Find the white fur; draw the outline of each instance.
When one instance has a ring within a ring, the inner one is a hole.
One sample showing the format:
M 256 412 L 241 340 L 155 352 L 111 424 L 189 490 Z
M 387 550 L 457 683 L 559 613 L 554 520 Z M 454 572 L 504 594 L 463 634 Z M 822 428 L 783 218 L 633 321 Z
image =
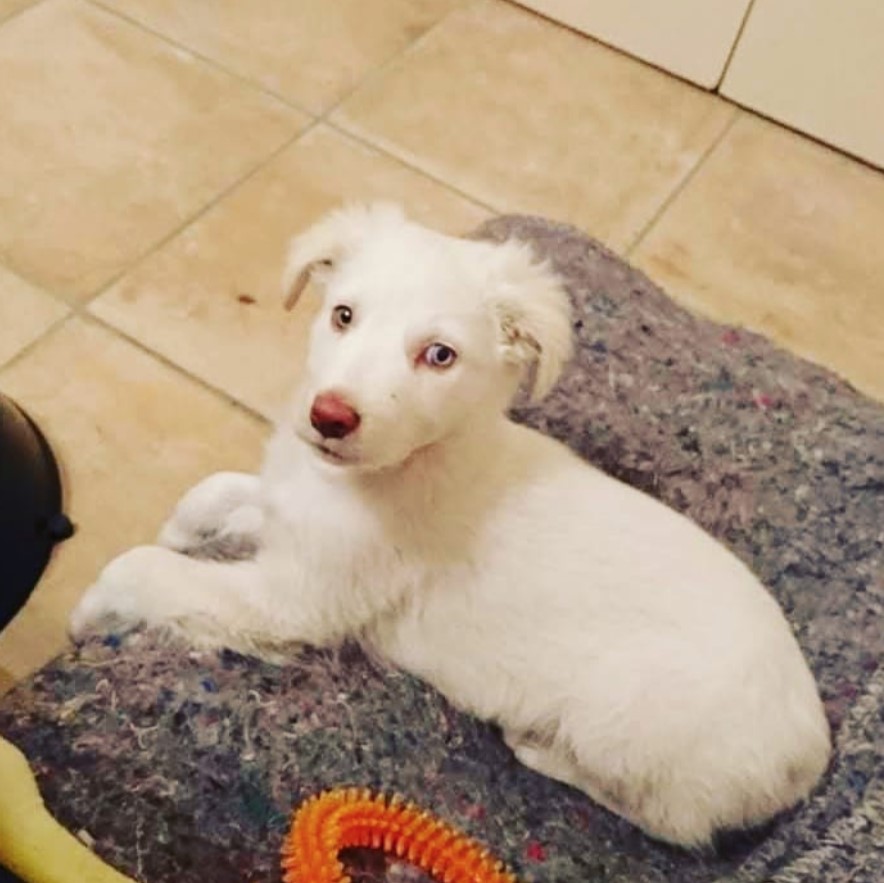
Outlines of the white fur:
M 706 844 L 716 829 L 757 823 L 804 798 L 823 773 L 830 751 L 829 731 L 812 677 L 778 605 L 745 566 L 688 519 L 584 463 L 557 442 L 507 420 L 504 409 L 529 369 L 541 393 L 554 381 L 571 348 L 568 303 L 556 277 L 521 244 L 496 245 L 448 238 L 412 223 L 391 207 L 336 212 L 294 241 L 286 285 L 313 267 L 325 288 L 325 307 L 313 330 L 306 378 L 272 440 L 260 477 L 225 473 L 207 479 L 183 498 L 157 546 L 137 548 L 110 563 L 72 616 L 73 633 L 115 622 L 165 624 L 202 643 L 274 655 L 293 642 L 329 644 L 354 635 L 434 685 L 459 706 L 501 725 L 507 740 L 523 763 L 576 786 L 658 838 L 686 845 Z M 261 549 L 254 560 L 228 563 L 191 559 L 175 552 L 197 536 L 253 531 Z M 323 443 L 307 417 L 315 395 L 330 391 L 344 397 L 363 418 L 353 435 Z M 451 369 L 439 370 L 420 363 L 420 352 L 435 340 L 453 346 L 460 356 Z M 337 303 L 352 307 L 354 320 L 344 332 L 333 330 L 329 314 Z

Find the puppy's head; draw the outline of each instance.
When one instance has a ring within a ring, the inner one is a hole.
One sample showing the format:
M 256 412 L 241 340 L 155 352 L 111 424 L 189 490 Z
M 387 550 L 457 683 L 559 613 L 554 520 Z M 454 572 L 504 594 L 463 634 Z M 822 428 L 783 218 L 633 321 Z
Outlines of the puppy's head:
M 498 245 L 445 236 L 410 221 L 393 205 L 345 208 L 327 216 L 292 241 L 284 282 L 287 308 L 293 306 L 309 279 L 323 289 L 323 307 L 313 326 L 305 378 L 295 400 L 294 430 L 329 463 L 370 470 L 396 466 L 417 452 L 502 413 L 525 376 L 532 377 L 534 396 L 541 396 L 552 386 L 571 351 L 571 331 L 568 299 L 557 278 L 546 265 L 536 261 L 527 246 L 513 242 Z

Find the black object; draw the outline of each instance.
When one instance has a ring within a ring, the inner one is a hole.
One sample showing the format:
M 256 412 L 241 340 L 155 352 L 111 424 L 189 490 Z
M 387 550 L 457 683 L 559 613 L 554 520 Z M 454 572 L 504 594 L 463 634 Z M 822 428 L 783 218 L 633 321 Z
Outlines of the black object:
M 35 423 L 12 401 L 0 394 L 0 630 L 5 627 L 26 602 L 44 570 L 55 544 L 73 535 L 74 527 L 62 511 L 62 495 L 59 471 L 49 444 Z

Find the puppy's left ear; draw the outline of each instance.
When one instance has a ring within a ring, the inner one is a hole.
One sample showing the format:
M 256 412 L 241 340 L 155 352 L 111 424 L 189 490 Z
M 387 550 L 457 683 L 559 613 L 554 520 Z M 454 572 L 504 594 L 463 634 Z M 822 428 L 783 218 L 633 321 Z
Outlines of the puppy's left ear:
M 504 361 L 521 366 L 526 374 L 533 369 L 532 399 L 539 400 L 552 388 L 573 351 L 573 344 L 570 301 L 561 280 L 548 264 L 537 260 L 528 245 L 514 241 L 509 241 L 494 247 L 490 304 L 499 326 Z

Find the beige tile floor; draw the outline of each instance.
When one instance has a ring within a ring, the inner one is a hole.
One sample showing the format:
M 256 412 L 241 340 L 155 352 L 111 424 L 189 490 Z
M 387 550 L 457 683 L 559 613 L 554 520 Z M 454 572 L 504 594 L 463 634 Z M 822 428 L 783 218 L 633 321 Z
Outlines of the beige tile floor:
M 884 398 L 884 175 L 759 119 L 686 84 L 501 0 L 250 0 L 33 0 L 0 0 L 0 389 L 30 410 L 51 437 L 63 463 L 69 510 L 80 529 L 61 547 L 29 605 L 0 637 L 0 691 L 63 647 L 66 612 L 105 560 L 126 546 L 149 539 L 178 495 L 212 469 L 256 466 L 269 417 L 297 375 L 313 301 L 290 317 L 279 310 L 278 278 L 286 237 L 343 199 L 391 198 L 405 203 L 415 215 L 451 232 L 467 230 L 495 211 L 533 211 L 575 223 L 638 263 L 681 301 L 700 312 L 762 331 L 787 347 L 835 369 L 866 393 Z

